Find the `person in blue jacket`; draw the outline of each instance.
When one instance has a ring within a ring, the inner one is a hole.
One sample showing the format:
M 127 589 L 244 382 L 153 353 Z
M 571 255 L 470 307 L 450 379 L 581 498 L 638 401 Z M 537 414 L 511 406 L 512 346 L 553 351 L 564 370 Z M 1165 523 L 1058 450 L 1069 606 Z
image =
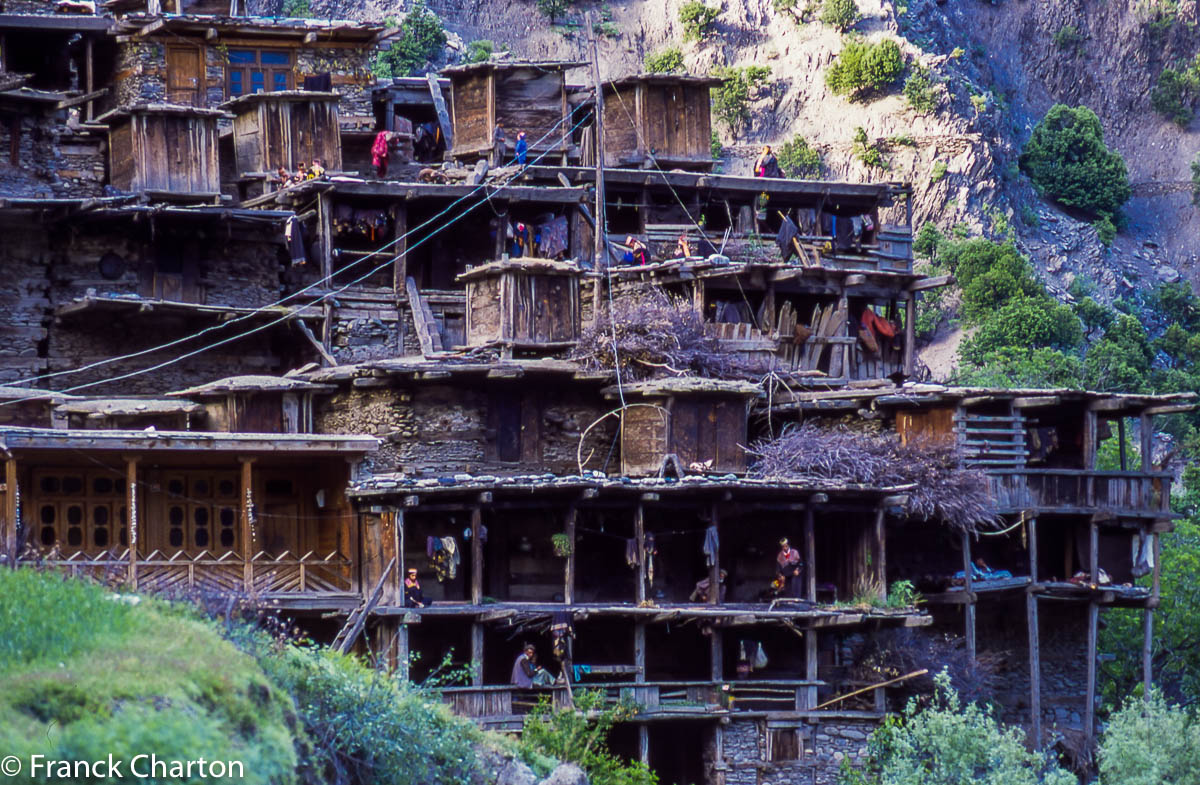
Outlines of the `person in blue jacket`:
M 515 145 L 516 161 L 522 167 L 526 166 L 527 161 L 528 145 L 525 132 L 523 131 L 518 133 Z

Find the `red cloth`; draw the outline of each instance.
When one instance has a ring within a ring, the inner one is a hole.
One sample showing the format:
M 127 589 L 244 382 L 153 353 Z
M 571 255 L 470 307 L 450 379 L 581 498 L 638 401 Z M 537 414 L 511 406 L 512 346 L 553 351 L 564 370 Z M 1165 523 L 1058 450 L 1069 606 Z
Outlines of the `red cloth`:
M 885 338 L 894 338 L 897 333 L 896 328 L 890 323 L 881 317 L 874 313 L 873 309 L 865 308 L 860 320 L 864 328 L 872 330 L 875 334 Z
M 389 156 L 388 141 L 388 131 L 380 131 L 375 138 L 372 148 L 372 162 L 375 167 L 385 166 Z

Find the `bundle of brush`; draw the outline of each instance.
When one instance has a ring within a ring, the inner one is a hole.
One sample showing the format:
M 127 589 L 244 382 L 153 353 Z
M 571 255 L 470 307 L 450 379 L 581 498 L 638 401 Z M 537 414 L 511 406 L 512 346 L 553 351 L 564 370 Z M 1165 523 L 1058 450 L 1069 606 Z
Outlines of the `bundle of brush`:
M 610 370 L 618 367 L 626 381 L 670 376 L 691 375 L 719 378 L 733 376 L 736 370 L 717 339 L 705 334 L 703 319 L 686 299 L 669 295 L 659 289 L 650 289 L 633 296 L 622 296 L 612 301 L 611 314 L 608 302 L 602 304 L 600 318 L 584 329 L 572 357 L 592 369 Z
M 992 511 L 992 500 L 985 473 L 964 467 L 953 443 L 947 440 L 914 441 L 904 445 L 895 434 L 869 434 L 850 430 L 844 426 L 824 427 L 809 422 L 785 429 L 779 437 L 755 443 L 750 451 L 755 460 L 752 470 L 756 476 L 795 479 L 814 478 L 881 487 L 916 485 L 907 494 L 906 512 L 911 518 L 939 521 L 964 530 L 995 526 L 1000 521 Z

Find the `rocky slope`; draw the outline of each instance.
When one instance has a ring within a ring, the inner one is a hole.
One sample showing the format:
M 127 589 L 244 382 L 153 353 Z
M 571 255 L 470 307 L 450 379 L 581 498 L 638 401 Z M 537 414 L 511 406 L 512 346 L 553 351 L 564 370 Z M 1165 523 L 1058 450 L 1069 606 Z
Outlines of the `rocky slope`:
M 858 0 L 863 19 L 854 30 L 870 39 L 896 38 L 909 61 L 929 66 L 942 82 L 940 105 L 932 115 L 915 114 L 896 89 L 868 103 L 852 103 L 829 92 L 824 71 L 844 44 L 844 37 L 816 21 L 800 22 L 794 12 L 776 9 L 774 0 L 724 0 L 714 31 L 702 42 L 685 44 L 677 13 L 684 0 L 577 0 L 567 15 L 568 25 L 552 28 L 530 0 L 428 0 L 453 34 L 449 58 L 467 41 L 486 37 L 523 58 L 582 57 L 586 52 L 578 24 L 586 10 L 611 21 L 615 33 L 601 39 L 602 73 L 607 77 L 638 71 L 645 55 L 667 46 L 681 46 L 689 70 L 702 74 L 724 65 L 769 64 L 773 82 L 754 99 L 752 123 L 745 129 L 722 129 L 727 173 L 747 172 L 754 152 L 761 143 L 779 144 L 799 133 L 822 151 L 828 177 L 847 180 L 890 179 L 914 184 L 914 225 L 931 220 L 945 228 L 960 222 L 975 230 L 999 236 L 1009 231 L 1045 274 L 1049 289 L 1063 298 L 1075 277 L 1086 276 L 1105 300 L 1181 277 L 1195 278 L 1200 250 L 1200 212 L 1192 203 L 1189 163 L 1200 150 L 1199 120 L 1183 130 L 1150 110 L 1149 93 L 1162 67 L 1195 54 L 1197 47 L 1197 0 L 1041 0 Z M 1015 165 L 1021 146 L 1046 109 L 1056 102 L 1088 105 L 1101 117 L 1108 143 L 1125 155 L 1135 193 L 1125 209 L 1128 224 L 1110 248 L 1103 247 L 1091 226 L 1041 199 Z M 312 0 L 319 15 L 382 19 L 403 14 L 396 0 Z M 871 171 L 850 155 L 853 130 L 860 126 L 885 149 L 889 169 Z M 1068 24 L 1079 32 L 1079 40 L 1063 46 L 1054 36 Z M 1151 25 L 1156 8 L 1165 8 L 1177 17 L 1172 25 Z M 795 7 L 818 6 L 818 0 L 798 0 Z

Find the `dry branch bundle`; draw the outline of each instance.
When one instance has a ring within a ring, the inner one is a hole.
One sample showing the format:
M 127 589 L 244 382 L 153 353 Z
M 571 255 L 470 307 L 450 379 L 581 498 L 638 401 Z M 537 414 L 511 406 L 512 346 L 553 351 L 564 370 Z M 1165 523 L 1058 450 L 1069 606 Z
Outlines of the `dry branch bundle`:
M 941 521 L 956 528 L 972 530 L 982 526 L 994 526 L 998 521 L 985 474 L 979 470 L 964 468 L 953 444 L 942 440 L 931 440 L 902 444 L 894 434 L 869 434 L 853 431 L 843 426 L 827 427 L 806 423 L 788 428 L 777 438 L 756 443 L 749 452 L 756 459 L 752 470 L 757 476 L 769 477 L 829 479 L 852 483 L 884 487 L 915 484 L 915 488 L 909 492 L 906 511 L 909 516 L 921 520 Z

